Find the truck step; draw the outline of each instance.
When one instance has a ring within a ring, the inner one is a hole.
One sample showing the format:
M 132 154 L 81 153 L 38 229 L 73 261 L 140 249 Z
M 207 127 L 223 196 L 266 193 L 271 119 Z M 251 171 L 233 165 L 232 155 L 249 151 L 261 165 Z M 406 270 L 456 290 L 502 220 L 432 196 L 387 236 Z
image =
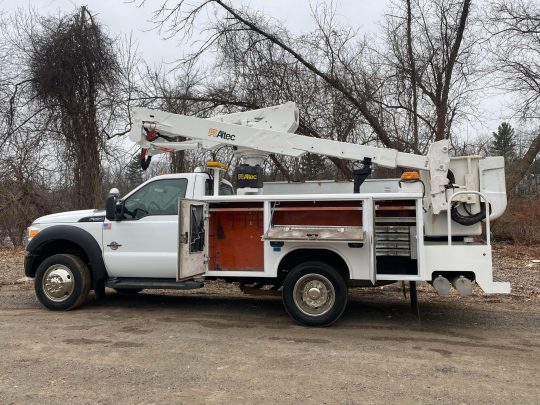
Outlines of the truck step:
M 177 281 L 173 279 L 139 278 L 117 278 L 109 280 L 105 283 L 106 287 L 114 288 L 153 289 L 172 289 L 185 290 L 196 289 L 204 287 L 204 283 L 200 281 L 189 280 L 181 281 Z

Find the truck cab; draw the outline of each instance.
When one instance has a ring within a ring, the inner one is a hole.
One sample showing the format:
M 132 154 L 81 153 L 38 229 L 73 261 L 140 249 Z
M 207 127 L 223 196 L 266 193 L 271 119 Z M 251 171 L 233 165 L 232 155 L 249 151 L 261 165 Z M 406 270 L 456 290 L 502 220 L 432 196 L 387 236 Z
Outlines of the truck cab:
M 99 294 L 107 280 L 118 278 L 152 278 L 176 280 L 177 274 L 178 228 L 178 199 L 200 200 L 214 194 L 213 178 L 208 172 L 161 175 L 150 179 L 123 196 L 116 195 L 119 221 L 107 219 L 105 210 L 99 209 L 78 210 L 47 215 L 36 219 L 27 230 L 25 242 L 28 253 L 25 259 L 25 274 L 29 277 L 39 277 L 42 283 L 35 283 L 38 297 L 44 305 L 52 309 L 72 309 L 76 303 L 72 299 L 77 277 L 71 267 L 88 266 L 90 280 L 84 288 L 93 289 Z M 233 195 L 234 191 L 231 183 L 221 178 L 219 182 L 219 195 Z M 39 268 L 59 260 L 65 262 L 66 256 L 71 263 L 50 266 L 40 273 Z

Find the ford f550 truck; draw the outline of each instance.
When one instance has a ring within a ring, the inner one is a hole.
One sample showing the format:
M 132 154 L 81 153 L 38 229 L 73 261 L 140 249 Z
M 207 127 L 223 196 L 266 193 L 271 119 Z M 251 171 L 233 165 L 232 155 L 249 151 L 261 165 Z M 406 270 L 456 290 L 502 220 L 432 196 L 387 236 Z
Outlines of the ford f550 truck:
M 243 163 L 236 171 L 236 194 L 231 184 L 222 178 L 223 166 L 211 162 L 208 172 L 163 175 L 150 179 L 121 198 L 115 189 L 106 200 L 106 209 L 65 212 L 39 218 L 28 228 L 25 270 L 27 276 L 34 277 L 36 294 L 42 304 L 50 309 L 67 310 L 81 306 L 91 289 L 101 299 L 107 286 L 123 292 L 135 292 L 150 288 L 190 289 L 204 287 L 204 280 L 223 279 L 281 291 L 284 307 L 293 319 L 305 325 L 321 326 L 331 324 L 340 317 L 346 306 L 348 288 L 381 285 L 397 281 L 409 282 L 412 289 L 417 281 L 428 281 L 443 296 L 454 286 L 461 295 L 469 295 L 475 282 L 487 293 L 510 293 L 510 284 L 493 280 L 489 223 L 505 211 L 504 159 L 473 156 L 449 158 L 447 140 L 433 143 L 426 157 L 392 150 L 312 138 L 294 134 L 298 124 L 298 111 L 292 102 L 280 106 L 204 119 L 139 108 L 133 111 L 133 129 L 129 137 L 142 147 L 141 165 L 147 167 L 153 155 L 169 151 L 230 145 Z M 263 184 L 262 163 L 270 152 L 298 156 L 308 152 L 363 162 L 363 166 L 354 170 L 354 183 L 316 182 L 297 184 Z M 371 165 L 414 168 L 399 179 L 367 180 Z M 481 224 L 485 222 L 486 238 L 480 242 Z

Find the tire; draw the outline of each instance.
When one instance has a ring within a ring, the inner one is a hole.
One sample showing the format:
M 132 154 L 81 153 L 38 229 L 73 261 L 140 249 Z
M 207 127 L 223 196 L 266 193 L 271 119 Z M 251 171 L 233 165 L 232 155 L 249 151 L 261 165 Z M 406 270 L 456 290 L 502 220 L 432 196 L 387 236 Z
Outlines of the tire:
M 38 300 L 46 307 L 52 310 L 69 310 L 74 309 L 83 304 L 86 299 L 91 288 L 91 277 L 88 267 L 79 257 L 68 254 L 58 254 L 47 258 L 40 265 L 37 270 L 35 278 L 35 290 Z
M 115 291 L 120 294 L 131 295 L 137 294 L 138 293 L 144 289 L 140 288 L 114 288 Z
M 343 277 L 331 265 L 318 261 L 312 261 L 299 264 L 286 276 L 283 288 L 283 304 L 288 314 L 298 323 L 309 326 L 327 326 L 339 319 L 347 306 L 347 285 Z

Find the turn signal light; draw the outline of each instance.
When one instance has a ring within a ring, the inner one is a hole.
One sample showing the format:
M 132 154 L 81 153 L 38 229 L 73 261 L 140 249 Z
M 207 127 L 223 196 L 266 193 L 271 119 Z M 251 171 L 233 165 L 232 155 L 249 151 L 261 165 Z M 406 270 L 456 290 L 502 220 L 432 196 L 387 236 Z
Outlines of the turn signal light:
M 412 172 L 403 172 L 401 176 L 401 180 L 420 180 L 420 177 L 419 173 L 415 171 L 410 171 Z
M 34 229 L 29 229 L 28 232 L 28 237 L 31 238 L 35 237 L 40 231 L 40 229 L 32 228 Z
M 212 168 L 216 168 L 224 170 L 227 170 L 227 165 L 223 163 L 219 162 L 212 161 L 208 162 L 207 163 L 207 167 Z

